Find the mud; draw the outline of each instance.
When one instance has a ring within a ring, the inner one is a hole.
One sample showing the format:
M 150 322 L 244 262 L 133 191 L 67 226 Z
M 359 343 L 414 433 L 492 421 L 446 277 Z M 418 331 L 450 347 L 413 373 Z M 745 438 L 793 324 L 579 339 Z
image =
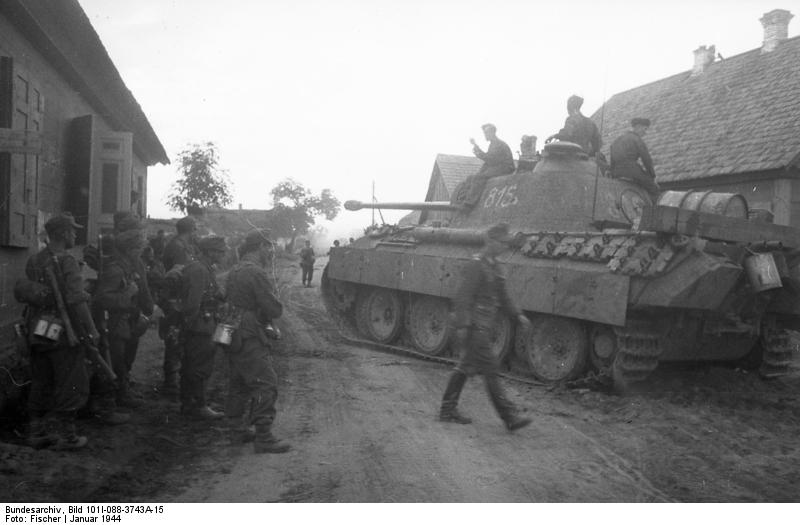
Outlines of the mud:
M 69 453 L 38 451 L 22 446 L 18 427 L 5 426 L 0 457 L 0 493 L 10 495 L 8 501 L 425 502 L 743 502 L 799 502 L 800 460 L 796 446 L 800 425 L 800 368 L 786 378 L 765 382 L 753 374 L 725 366 L 661 366 L 644 388 L 623 397 L 582 389 L 535 387 L 505 381 L 509 397 L 534 419 L 533 425 L 515 434 L 508 433 L 494 413 L 477 377 L 468 382 L 460 406 L 475 422 L 467 426 L 440 424 L 435 417 L 449 370 L 445 366 L 343 344 L 322 308 L 318 286 L 302 288 L 298 267 L 286 265 L 278 273 L 287 313 L 279 324 L 285 338 L 275 353 L 281 383 L 275 434 L 292 443 L 294 450 L 287 454 L 254 456 L 249 444 L 232 443 L 223 427 L 181 419 L 177 405 L 158 394 L 162 346 L 151 331 L 144 340 L 134 374 L 146 399 L 145 408 L 134 412 L 131 424 L 110 428 L 85 419 L 81 424 L 91 443 L 85 450 Z M 225 356 L 219 355 L 210 400 L 220 408 L 224 400 Z M 316 276 L 320 276 L 325 259 L 319 258 Z

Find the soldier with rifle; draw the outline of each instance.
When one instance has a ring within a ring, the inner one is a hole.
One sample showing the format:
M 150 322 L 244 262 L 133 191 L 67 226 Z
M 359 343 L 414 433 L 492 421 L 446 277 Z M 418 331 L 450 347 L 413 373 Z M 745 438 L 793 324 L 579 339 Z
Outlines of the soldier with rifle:
M 26 325 L 30 350 L 31 386 L 28 402 L 30 422 L 29 444 L 37 448 L 50 446 L 62 450 L 72 450 L 85 446 L 89 440 L 76 432 L 75 413 L 86 403 L 89 390 L 89 380 L 85 360 L 87 356 L 100 363 L 96 345 L 100 335 L 95 326 L 88 306 L 89 296 L 84 289 L 84 283 L 78 262 L 67 250 L 75 246 L 76 229 L 83 228 L 67 213 L 52 218 L 45 224 L 48 240 L 47 246 L 29 259 L 26 266 L 27 282 L 19 283 L 15 290 L 28 289 L 28 294 L 15 293 L 18 299 L 27 304 Z

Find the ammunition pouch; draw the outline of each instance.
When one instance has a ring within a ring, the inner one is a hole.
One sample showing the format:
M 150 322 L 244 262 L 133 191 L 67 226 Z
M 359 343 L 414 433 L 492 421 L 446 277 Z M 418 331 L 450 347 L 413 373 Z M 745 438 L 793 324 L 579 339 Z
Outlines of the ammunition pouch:
M 41 311 L 31 317 L 28 324 L 27 335 L 27 339 L 31 348 L 40 351 L 52 350 L 59 346 L 62 342 L 65 335 L 65 329 L 64 324 L 60 317 L 53 312 L 47 311 Z

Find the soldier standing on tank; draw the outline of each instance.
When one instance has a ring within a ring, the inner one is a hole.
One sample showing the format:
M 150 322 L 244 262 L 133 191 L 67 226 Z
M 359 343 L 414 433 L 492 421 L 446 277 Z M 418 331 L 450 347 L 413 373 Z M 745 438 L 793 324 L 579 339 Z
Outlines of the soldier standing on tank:
M 178 394 L 179 390 L 178 379 L 179 375 L 182 349 L 178 335 L 179 333 L 180 315 L 175 307 L 176 305 L 165 298 L 159 305 L 164 312 L 164 316 L 159 322 L 159 335 L 164 342 L 165 349 L 164 354 L 163 368 L 164 378 L 161 390 L 165 395 L 174 396 Z M 166 274 L 177 265 L 184 266 L 197 258 L 196 233 L 196 224 L 193 218 L 187 216 L 177 221 L 176 225 L 177 235 L 168 242 L 163 251 L 162 260 Z
M 108 343 L 111 360 L 111 366 L 117 376 L 116 395 L 117 405 L 130 408 L 137 408 L 141 403 L 140 397 L 131 392 L 129 375 L 132 363 L 130 353 L 131 341 L 134 337 L 135 324 L 138 319 L 143 300 L 142 292 L 144 276 L 138 273 L 141 250 L 144 244 L 141 230 L 131 229 L 115 235 L 113 252 L 108 261 L 104 263 L 102 270 L 98 277 L 97 287 L 94 298 L 97 306 L 107 312 Z
M 84 289 L 84 283 L 79 265 L 75 259 L 67 250 L 74 247 L 77 229 L 81 229 L 72 216 L 66 213 L 49 219 L 45 224 L 48 240 L 46 247 L 28 259 L 25 271 L 27 280 L 38 284 L 42 292 L 40 301 L 28 302 L 27 315 L 30 351 L 31 386 L 28 401 L 28 409 L 31 417 L 29 443 L 36 448 L 48 446 L 64 450 L 81 448 L 87 444 L 87 437 L 76 434 L 75 415 L 88 399 L 89 379 L 83 348 L 70 346 L 64 333 L 56 342 L 33 335 L 36 322 L 46 316 L 53 318 L 59 317 L 52 285 L 47 273 L 47 268 L 52 268 L 57 278 L 61 295 L 74 323 L 80 323 L 82 332 L 87 334 L 94 344 L 98 343 L 99 337 L 88 306 L 89 296 Z
M 290 445 L 278 441 L 270 431 L 275 418 L 278 380 L 271 358 L 271 347 L 274 341 L 268 336 L 270 323 L 282 314 L 282 305 L 275 295 L 275 289 L 266 269 L 271 257 L 271 243 L 261 231 L 253 231 L 248 234 L 239 249 L 240 261 L 229 273 L 226 286 L 227 300 L 230 310 L 238 325 L 228 352 L 230 376 L 230 383 L 226 408 L 226 414 L 234 431 L 240 433 L 243 439 L 255 438 L 254 449 L 256 453 L 283 453 L 290 450 Z M 252 424 L 255 428 L 254 435 L 249 429 Z
M 465 270 L 455 303 L 454 322 L 456 329 L 457 343 L 462 349 L 462 358 L 451 375 L 443 397 L 439 417 L 439 421 L 468 424 L 472 421 L 458 412 L 457 406 L 460 395 L 467 378 L 476 374 L 482 375 L 492 404 L 510 432 L 531 424 L 531 419 L 518 416 L 516 409 L 505 395 L 498 378 L 499 360 L 491 351 L 491 332 L 499 311 L 518 321 L 526 329 L 531 324 L 509 297 L 506 289 L 505 278 L 496 257 L 506 249 L 506 243 L 510 241 L 509 226 L 503 222 L 490 227 L 487 232 L 484 250 L 471 260 Z
M 610 148 L 610 161 L 611 177 L 629 181 L 639 184 L 648 190 L 653 197 L 657 196 L 660 190 L 658 185 L 655 181 L 656 175 L 654 169 L 653 162 L 648 149 L 642 138 L 646 133 L 650 125 L 650 120 L 645 118 L 633 118 L 631 122 L 631 129 L 613 142 Z
M 186 294 L 183 301 L 181 336 L 183 347 L 183 353 L 181 362 L 180 387 L 181 414 L 202 419 L 217 419 L 225 415 L 214 410 L 206 402 L 206 383 L 213 370 L 215 347 L 212 337 L 217 324 L 217 311 L 222 302 L 222 296 L 216 280 L 214 265 L 220 264 L 227 252 L 225 238 L 217 236 L 208 236 L 198 242 L 200 252 L 198 259 L 189 263 L 184 269 L 184 277 L 186 285 Z
M 584 100 L 577 95 L 573 95 L 568 98 L 567 105 L 568 116 L 565 122 L 564 127 L 557 133 L 547 138 L 546 143 L 556 139 L 563 141 L 567 141 L 580 145 L 588 155 L 593 156 L 599 152 L 602 143 L 600 133 L 596 125 L 592 120 L 581 113 L 580 109 Z
M 305 240 L 305 245 L 300 252 L 302 275 L 302 282 L 304 286 L 309 287 L 311 286 L 311 281 L 313 277 L 313 273 L 315 260 L 315 256 L 314 251 L 309 240 Z

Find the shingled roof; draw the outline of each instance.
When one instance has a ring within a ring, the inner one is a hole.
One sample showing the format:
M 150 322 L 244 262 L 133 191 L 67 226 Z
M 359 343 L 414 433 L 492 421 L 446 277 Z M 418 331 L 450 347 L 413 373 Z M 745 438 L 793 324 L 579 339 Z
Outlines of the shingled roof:
M 435 161 L 434 171 L 438 167 L 442 180 L 451 196 L 457 185 L 463 181 L 469 176 L 477 173 L 484 162 L 476 157 L 456 155 L 438 154 Z
M 637 116 L 651 118 L 652 124 L 645 138 L 653 158 L 658 182 L 677 182 L 736 174 L 788 168 L 800 162 L 800 36 L 782 42 L 772 52 L 762 53 L 760 48 L 708 64 L 702 72 L 694 76 L 688 71 L 614 95 L 592 117 L 599 126 L 602 120 L 604 149 L 607 153 L 610 143 L 629 128 L 630 119 Z

